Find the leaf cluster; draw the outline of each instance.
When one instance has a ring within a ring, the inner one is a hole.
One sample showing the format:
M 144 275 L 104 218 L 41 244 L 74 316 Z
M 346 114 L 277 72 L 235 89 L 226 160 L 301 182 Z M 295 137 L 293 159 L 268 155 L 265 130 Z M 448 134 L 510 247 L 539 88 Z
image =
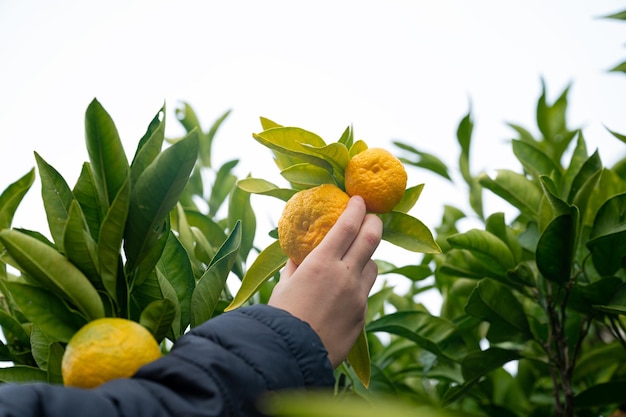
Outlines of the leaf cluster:
M 0 358 L 14 364 L 0 370 L 0 380 L 61 382 L 60 365 L 65 345 L 77 330 L 89 321 L 103 317 L 122 317 L 136 321 L 148 328 L 159 342 L 174 341 L 188 329 L 223 311 L 226 280 L 240 258 L 240 250 L 245 242 L 239 213 L 235 214 L 237 221 L 219 223 L 210 216 L 182 205 L 197 185 L 198 167 L 204 167 L 212 138 L 224 115 L 207 134 L 189 121 L 190 117 L 182 118 L 183 125 L 190 128 L 185 136 L 165 143 L 165 105 L 153 117 L 130 163 L 113 120 L 95 98 L 85 112 L 85 137 L 89 160 L 83 164 L 78 180 L 72 188 L 57 170 L 34 152 L 42 188 L 41 192 L 51 239 L 36 231 L 11 227 L 12 220 L 21 200 L 35 181 L 35 168 L 9 186 L 0 196 L 0 291 L 3 295 L 0 313 L 0 323 L 7 343 L 0 344 Z M 233 181 L 230 186 L 215 187 L 215 195 L 209 205 L 215 211 L 223 201 L 217 195 L 225 189 L 231 192 Z
M 518 170 L 510 167 L 498 170 L 494 176 L 471 173 L 470 156 L 473 128 L 471 110 L 460 122 L 456 135 L 460 146 L 459 165 L 469 196 L 469 206 L 484 226 L 462 231 L 457 223 L 467 216 L 460 208 L 446 207 L 436 238 L 444 253 L 429 258 L 434 270 L 434 285 L 444 299 L 439 313 L 432 313 L 413 300 L 418 292 L 413 286 L 408 294 L 400 297 L 387 287 L 370 298 L 370 309 L 378 313 L 366 326 L 372 349 L 373 381 L 369 392 L 400 396 L 414 402 L 441 405 L 448 409 L 492 416 L 604 415 L 622 405 L 626 370 L 622 360 L 626 353 L 626 325 L 624 303 L 626 291 L 626 199 L 625 157 L 612 166 L 604 166 L 597 151 L 589 152 L 582 130 L 569 128 L 566 122 L 568 88 L 552 103 L 547 102 L 544 84 L 537 105 L 538 136 L 517 125 L 509 125 L 519 135 L 511 140 L 511 150 L 521 165 Z M 515 214 L 507 221 L 503 212 L 483 215 L 483 193 L 496 194 Z M 397 143 L 407 154 L 406 160 L 424 155 L 411 144 Z M 391 303 L 397 311 L 385 315 L 384 303 Z M 441 175 L 436 164 L 428 168 Z M 612 132 L 623 143 L 624 136 Z M 385 333 L 391 339 L 383 343 Z M 438 160 L 430 154 L 428 161 Z

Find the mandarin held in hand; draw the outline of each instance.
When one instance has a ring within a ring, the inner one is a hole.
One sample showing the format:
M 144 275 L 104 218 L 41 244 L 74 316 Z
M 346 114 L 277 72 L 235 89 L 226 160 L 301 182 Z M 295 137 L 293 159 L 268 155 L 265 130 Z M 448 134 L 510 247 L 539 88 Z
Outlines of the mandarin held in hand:
M 323 184 L 316 187 L 299 191 L 288 200 L 284 208 L 278 223 L 279 244 L 287 256 L 299 265 L 310 252 L 318 245 L 346 208 L 350 197 L 337 186 L 329 184 Z

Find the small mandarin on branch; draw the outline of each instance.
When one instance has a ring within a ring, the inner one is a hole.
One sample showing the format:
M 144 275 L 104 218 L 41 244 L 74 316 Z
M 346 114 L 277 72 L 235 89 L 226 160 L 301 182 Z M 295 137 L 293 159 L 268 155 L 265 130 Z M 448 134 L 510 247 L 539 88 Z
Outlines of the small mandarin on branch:
M 368 211 L 376 213 L 388 213 L 403 199 L 407 183 L 407 173 L 401 161 L 388 151 L 381 148 L 369 148 L 352 157 L 347 164 L 345 171 L 345 189 L 349 196 L 359 195 L 364 198 Z

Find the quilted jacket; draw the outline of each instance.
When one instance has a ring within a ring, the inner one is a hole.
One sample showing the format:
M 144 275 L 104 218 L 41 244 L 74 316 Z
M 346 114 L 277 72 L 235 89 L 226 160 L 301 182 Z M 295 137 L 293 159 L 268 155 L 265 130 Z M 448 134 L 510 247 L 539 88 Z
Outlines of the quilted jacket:
M 309 325 L 286 312 L 266 305 L 255 305 L 220 315 L 193 329 L 179 339 L 169 353 L 160 359 L 143 367 L 131 378 L 114 380 L 90 390 L 43 384 L 6 384 L 0 386 L 0 417 L 66 417 L 70 416 L 93 417 L 138 417 L 231 416 L 236 417 L 263 416 L 256 406 L 261 395 L 267 392 L 290 388 L 316 388 L 329 387 L 334 384 L 333 371 L 325 350 L 319 338 Z

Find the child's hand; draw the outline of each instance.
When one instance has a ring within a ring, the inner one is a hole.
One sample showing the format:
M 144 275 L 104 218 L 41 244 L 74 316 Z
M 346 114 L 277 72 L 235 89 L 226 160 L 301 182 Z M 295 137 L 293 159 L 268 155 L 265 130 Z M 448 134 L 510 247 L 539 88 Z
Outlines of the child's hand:
M 337 366 L 344 360 L 359 334 L 364 324 L 368 296 L 378 274 L 377 267 L 371 258 L 382 238 L 382 221 L 374 215 L 366 213 L 365 203 L 361 197 L 352 197 L 346 209 L 317 248 L 316 247 L 298 267 L 290 260 L 285 267 L 269 301 L 269 305 L 286 310 L 295 316 L 307 322 L 319 335 L 328 352 L 333 367 Z

